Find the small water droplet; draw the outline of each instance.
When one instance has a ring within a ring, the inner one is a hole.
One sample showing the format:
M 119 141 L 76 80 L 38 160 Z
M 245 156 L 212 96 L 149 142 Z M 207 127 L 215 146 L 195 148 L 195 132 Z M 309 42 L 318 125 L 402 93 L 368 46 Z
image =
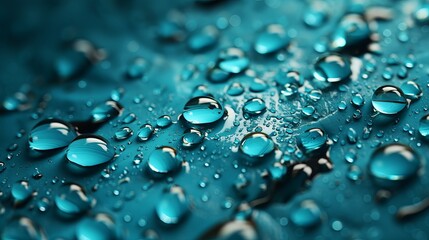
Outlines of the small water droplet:
M 93 123 L 94 122 L 104 122 L 116 117 L 121 114 L 123 108 L 118 102 L 109 100 L 99 105 L 93 109 L 91 113 Z
M 154 176 L 162 176 L 170 173 L 179 169 L 181 165 L 181 160 L 178 158 L 176 149 L 173 148 L 168 146 L 163 146 L 154 150 L 150 155 L 147 162 L 150 172 L 154 174 Z
M 121 128 L 115 132 L 114 136 L 116 140 L 123 140 L 127 139 L 133 135 L 133 130 L 128 127 L 123 127 Z
M 140 141 L 147 141 L 152 135 L 154 130 L 152 126 L 149 124 L 144 124 L 139 131 L 137 136 Z
M 182 145 L 185 147 L 196 147 L 194 146 L 201 144 L 204 139 L 204 135 L 200 130 L 191 128 L 192 129 L 189 129 L 183 134 L 182 139 Z
M 156 121 L 157 127 L 161 128 L 165 128 L 169 127 L 172 123 L 172 120 L 170 116 L 168 115 L 162 115 L 164 116 L 160 116 Z
M 244 106 L 243 107 L 243 113 L 251 116 L 254 115 L 258 115 L 264 112 L 266 109 L 265 101 L 259 98 L 252 98 L 245 102 Z

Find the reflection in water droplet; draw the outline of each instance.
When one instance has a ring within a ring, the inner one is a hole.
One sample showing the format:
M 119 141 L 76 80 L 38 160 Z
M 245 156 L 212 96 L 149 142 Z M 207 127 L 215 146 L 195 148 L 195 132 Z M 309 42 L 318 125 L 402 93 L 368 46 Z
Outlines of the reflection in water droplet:
M 348 79 L 352 74 L 350 62 L 346 57 L 336 54 L 331 54 L 322 57 L 318 59 L 314 66 L 314 70 L 313 75 L 316 80 L 333 83 L 343 81 Z
M 290 218 L 290 219 L 296 226 L 301 227 L 307 228 L 316 226 L 316 225 L 320 224 L 321 220 L 321 212 L 319 208 L 314 201 L 310 200 L 306 200 L 302 202 L 298 208 L 294 208 L 291 213 Z
M 144 124 L 139 131 L 137 136 L 140 141 L 146 141 L 152 136 L 153 132 L 153 127 L 149 124 Z
M 118 102 L 114 101 L 107 101 L 103 103 L 94 108 L 91 113 L 93 123 L 94 122 L 104 122 L 116 117 L 121 114 L 123 108 Z
M 164 175 L 170 173 L 179 169 L 181 165 L 181 161 L 180 160 L 177 156 L 177 152 L 174 148 L 167 146 L 163 146 L 154 150 L 150 155 L 147 163 L 150 171 L 156 176 Z
M 224 108 L 218 101 L 213 98 L 209 97 L 195 97 L 190 100 L 185 104 L 184 108 L 183 117 L 188 123 L 196 125 L 210 124 L 216 122 L 224 116 L 225 112 Z
M 407 106 L 407 102 L 402 91 L 398 88 L 394 86 L 386 85 L 380 87 L 374 91 L 372 98 L 372 104 L 375 110 L 383 114 L 390 115 L 399 113 L 402 110 Z
M 78 223 L 76 229 L 76 239 L 79 240 L 111 240 L 118 239 L 118 236 L 115 223 L 112 217 L 106 214 L 102 213 L 98 213 L 93 217 L 87 217 Z
M 109 161 L 114 157 L 115 153 L 108 141 L 98 136 L 90 136 L 80 136 L 73 141 L 68 147 L 66 156 L 69 161 L 80 166 L 85 167 L 89 167 L 94 166 L 105 163 Z
M 251 99 L 250 99 L 244 104 L 243 109 L 244 114 L 253 115 L 258 115 L 262 113 L 266 110 L 266 106 L 264 101 L 262 99 L 258 98 L 253 98 Z
M 386 187 L 392 186 L 396 183 L 402 182 L 416 176 L 417 173 L 421 166 L 421 159 L 413 149 L 408 146 L 400 144 L 391 144 L 379 148 L 373 153 L 369 161 L 368 168 L 370 173 L 374 178 L 379 185 Z
M 30 133 L 28 140 L 30 148 L 34 150 L 41 150 L 39 151 L 56 149 L 65 147 L 77 137 L 77 134 L 74 128 L 68 123 L 61 120 L 55 119 L 47 119 L 40 122 L 34 126 Z
M 69 217 L 77 216 L 87 211 L 92 207 L 93 199 L 87 195 L 84 189 L 80 185 L 69 183 L 70 184 L 65 184 L 60 187 L 55 197 L 55 205 L 62 215 Z
M 240 151 L 247 156 L 251 158 L 262 158 L 274 151 L 275 147 L 275 144 L 271 138 L 267 134 L 260 132 L 254 132 L 246 135 L 242 140 L 240 144 Z
M 193 147 L 200 144 L 204 139 L 204 135 L 200 130 L 191 128 L 186 131 L 182 137 L 182 145 L 185 147 Z
M 27 217 L 15 217 L 6 223 L 3 229 L 1 236 L 1 240 L 47 240 L 43 230 L 35 223 L 31 219 Z
M 163 223 L 168 224 L 178 224 L 186 215 L 189 211 L 188 205 L 188 201 L 184 192 L 182 188 L 178 186 L 172 186 L 169 192 L 164 194 L 156 206 L 156 213 L 158 217 Z
M 263 32 L 259 33 L 254 44 L 254 48 L 257 53 L 262 54 L 270 54 L 276 52 L 285 47 L 290 43 L 290 39 L 287 35 L 285 30 L 283 26 L 279 24 L 273 24 L 266 26 Z

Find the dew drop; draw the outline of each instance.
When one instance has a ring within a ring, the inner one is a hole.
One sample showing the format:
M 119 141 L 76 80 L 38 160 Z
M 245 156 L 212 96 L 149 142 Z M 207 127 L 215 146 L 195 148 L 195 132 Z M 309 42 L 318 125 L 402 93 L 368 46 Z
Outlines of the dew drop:
M 399 113 L 402 110 L 407 106 L 407 102 L 402 91 L 398 88 L 394 86 L 386 85 L 380 87 L 374 91 L 372 98 L 372 104 L 375 110 L 383 114 L 391 115 Z
M 187 122 L 191 124 L 198 125 L 210 124 L 215 122 L 221 119 L 225 115 L 225 111 L 223 107 L 215 98 L 207 97 L 196 97 L 191 99 L 185 104 L 184 108 L 183 117 Z
M 118 102 L 109 100 L 99 105 L 93 109 L 91 113 L 92 121 L 95 122 L 104 122 L 116 117 L 121 114 L 123 108 Z
M 316 80 L 333 83 L 344 81 L 348 79 L 352 75 L 351 67 L 349 59 L 341 55 L 337 54 L 329 54 L 318 59 L 314 65 L 314 70 L 313 75 Z
M 146 124 L 142 126 L 137 135 L 138 139 L 141 141 L 147 141 L 152 135 L 154 130 L 152 126 L 150 124 Z
M 262 158 L 273 152 L 275 148 L 275 144 L 273 140 L 267 134 L 260 132 L 254 132 L 246 135 L 242 140 L 239 148 L 242 153 L 246 156 L 252 158 Z
M 251 116 L 258 115 L 264 112 L 266 109 L 265 101 L 259 98 L 252 98 L 245 102 L 243 109 L 244 114 L 246 114 Z
M 179 169 L 181 165 L 181 160 L 178 158 L 176 149 L 173 148 L 168 146 L 163 146 L 154 150 L 150 155 L 147 162 L 150 172 L 154 174 L 154 176 L 162 176 L 170 173 Z

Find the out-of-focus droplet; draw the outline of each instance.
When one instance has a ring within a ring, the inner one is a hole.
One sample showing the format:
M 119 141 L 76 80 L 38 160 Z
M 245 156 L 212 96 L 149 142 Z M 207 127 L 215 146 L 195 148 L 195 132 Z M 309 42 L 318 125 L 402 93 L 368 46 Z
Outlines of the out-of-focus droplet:
M 209 25 L 194 33 L 188 38 L 187 43 L 189 49 L 193 52 L 203 52 L 215 46 L 218 41 L 219 35 L 220 35 L 219 31 L 215 26 Z
M 112 217 L 104 213 L 99 213 L 92 217 L 86 217 L 77 224 L 76 229 L 76 239 L 79 240 L 114 240 L 119 238 L 116 228 L 116 225 Z
M 283 26 L 279 24 L 271 24 L 267 26 L 262 32 L 258 34 L 254 44 L 254 48 L 257 53 L 262 54 L 270 54 L 276 52 L 285 47 L 289 44 L 290 40 Z
M 188 202 L 187 198 L 182 188 L 178 186 L 172 186 L 169 191 L 169 192 L 164 194 L 159 201 L 156 206 L 156 213 L 158 217 L 163 223 L 168 224 L 176 224 L 180 223 L 189 211 Z
M 55 199 L 55 205 L 62 215 L 69 217 L 74 217 L 82 214 L 87 211 L 92 207 L 93 203 L 93 198 L 87 195 L 85 190 L 80 185 L 72 183 L 68 183 L 70 184 L 65 184 L 61 186 L 56 194 Z
M 42 228 L 34 222 L 34 221 L 27 217 L 21 216 L 23 217 L 15 217 L 6 223 L 4 227 L 1 235 L 1 239 L 6 240 L 48 240 Z
M 313 227 L 321 223 L 321 212 L 319 208 L 314 201 L 310 200 L 306 200 L 302 202 L 301 203 L 298 208 L 294 208 L 292 211 L 290 215 L 290 219 L 292 223 L 299 227 L 308 228 Z

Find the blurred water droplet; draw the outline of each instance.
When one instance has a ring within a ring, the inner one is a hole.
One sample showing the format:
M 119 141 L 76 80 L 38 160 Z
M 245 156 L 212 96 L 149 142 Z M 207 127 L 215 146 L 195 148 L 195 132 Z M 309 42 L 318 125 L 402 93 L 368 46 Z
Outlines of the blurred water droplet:
M 418 171 L 421 166 L 421 159 L 413 149 L 408 146 L 400 144 L 388 144 L 390 145 L 383 146 L 374 151 L 369 161 L 368 166 L 369 171 L 376 181 L 376 183 L 382 186 L 387 187 L 394 185 L 396 183 L 400 183 L 411 178 L 416 176 Z
M 83 187 L 77 184 L 72 183 L 68 183 L 61 186 L 56 194 L 55 199 L 55 204 L 61 215 L 67 217 L 75 217 L 80 215 L 88 211 L 92 207 L 93 203 L 93 198 L 87 195 Z
M 156 206 L 156 213 L 158 217 L 163 223 L 168 224 L 176 224 L 180 223 L 189 211 L 187 198 L 182 188 L 178 186 L 172 186 L 169 191 L 169 192 L 164 194 L 159 201 Z
M 114 240 L 119 238 L 116 228 L 116 225 L 112 217 L 106 214 L 102 213 L 98 213 L 93 217 L 87 217 L 78 223 L 76 227 L 76 240 L 87 240 L 91 239 L 96 240 Z
M 299 227 L 309 228 L 317 225 L 320 224 L 321 220 L 321 212 L 319 208 L 314 201 L 310 200 L 305 200 L 300 203 L 299 207 L 293 209 L 290 216 L 290 221 L 291 219 L 292 223 Z
M 236 74 L 241 72 L 245 70 L 248 66 L 250 62 L 243 51 L 241 49 L 237 48 L 229 48 L 222 50 L 219 54 L 217 64 L 217 66 L 221 69 L 229 73 Z
M 1 239 L 6 240 L 48 240 L 42 228 L 34 222 L 34 221 L 27 217 L 14 217 L 6 223 L 4 227 L 1 235 Z
M 33 193 L 33 189 L 30 185 L 28 181 L 24 180 L 19 180 L 21 181 L 16 182 L 12 185 L 11 192 L 11 194 L 13 198 L 14 204 L 17 206 L 21 206 L 31 199 Z
M 94 122 L 104 122 L 116 117 L 121 114 L 123 108 L 118 102 L 114 101 L 107 101 L 103 103 L 94 108 L 91 113 L 93 123 Z
M 416 82 L 412 81 L 406 81 L 408 82 L 404 82 L 400 87 L 406 98 L 412 100 L 416 100 L 420 98 L 423 94 L 422 90 L 418 84 Z
M 257 53 L 262 54 L 270 54 L 276 52 L 285 47 L 289 44 L 290 40 L 283 26 L 279 24 L 271 24 L 267 26 L 262 32 L 258 34 L 254 44 L 254 48 Z
M 188 38 L 187 43 L 189 49 L 193 52 L 203 52 L 208 50 L 214 46 L 215 46 L 218 40 L 220 34 L 218 29 L 215 27 L 211 25 L 209 25 L 195 32 Z

